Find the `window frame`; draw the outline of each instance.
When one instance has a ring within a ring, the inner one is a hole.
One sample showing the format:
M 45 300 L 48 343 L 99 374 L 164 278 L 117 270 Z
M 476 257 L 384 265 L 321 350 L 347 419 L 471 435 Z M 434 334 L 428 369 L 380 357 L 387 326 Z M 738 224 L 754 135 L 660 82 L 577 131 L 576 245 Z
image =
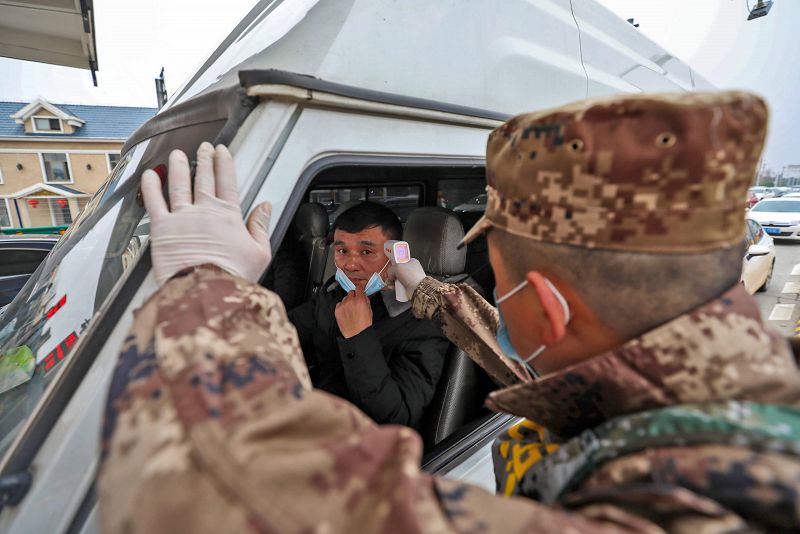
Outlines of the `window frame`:
M 112 164 L 111 160 L 111 156 L 116 155 L 118 159 L 117 158 L 117 163 L 122 159 L 122 155 L 120 153 L 116 152 L 107 152 L 105 153 L 106 157 L 106 161 L 108 168 L 108 172 L 111 173 L 116 165 L 116 164 Z
M 42 174 L 43 183 L 50 185 L 73 184 L 75 180 L 71 164 L 69 152 L 38 152 Z M 46 171 L 44 156 L 46 154 L 63 154 L 66 159 L 67 171 L 69 175 L 69 181 L 49 181 Z
M 5 207 L 6 213 L 7 213 L 10 225 L 8 226 L 4 226 L 0 223 L 0 228 L 14 228 L 12 215 L 8 198 L 3 198 L 3 204 Z
M 33 131 L 35 133 L 47 133 L 51 134 L 53 133 L 64 134 L 65 132 L 63 123 L 62 119 L 58 117 L 42 116 L 33 115 L 31 118 Z M 38 119 L 45 120 L 57 120 L 59 124 L 59 130 L 41 130 L 37 128 L 36 121 Z
M 360 187 L 366 188 L 375 184 L 355 181 L 345 181 L 334 184 L 316 181 L 320 174 L 331 168 L 357 166 L 405 168 L 422 167 L 473 168 L 477 166 L 485 169 L 486 162 L 485 158 L 416 155 L 376 155 L 353 153 L 326 155 L 315 160 L 302 168 L 271 236 L 272 249 L 277 249 L 284 238 L 301 203 L 307 202 L 312 189 L 327 187 L 333 188 Z M 467 458 L 496 437 L 497 433 L 517 421 L 516 417 L 506 414 L 489 414 L 469 422 L 424 453 L 421 459 L 421 470 L 433 474 L 442 475 L 457 467 Z M 387 181 L 385 185 L 421 185 L 422 193 L 419 198 L 420 207 L 431 206 L 430 202 L 438 190 L 438 186 L 430 188 L 425 180 L 403 182 Z
M 67 226 L 71 225 L 74 220 L 72 216 L 71 210 L 69 204 L 69 198 L 65 197 L 48 197 L 48 203 L 52 225 L 55 226 Z M 61 208 L 56 205 L 55 209 L 66 209 L 69 211 L 69 215 L 70 221 L 67 223 L 60 223 L 56 221 L 54 209 L 54 204 L 56 204 L 59 199 L 67 200 L 67 204 L 66 208 Z

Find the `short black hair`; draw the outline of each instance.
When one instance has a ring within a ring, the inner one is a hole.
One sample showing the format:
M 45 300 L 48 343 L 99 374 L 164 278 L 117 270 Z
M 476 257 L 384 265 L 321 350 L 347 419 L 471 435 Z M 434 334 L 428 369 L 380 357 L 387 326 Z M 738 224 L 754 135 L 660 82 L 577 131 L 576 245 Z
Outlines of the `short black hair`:
M 365 201 L 351 207 L 338 216 L 333 225 L 333 231 L 340 230 L 350 233 L 357 233 L 366 229 L 376 227 L 380 227 L 384 234 L 390 239 L 398 240 L 402 239 L 402 225 L 398 217 L 392 210 L 381 204 L 375 202 Z

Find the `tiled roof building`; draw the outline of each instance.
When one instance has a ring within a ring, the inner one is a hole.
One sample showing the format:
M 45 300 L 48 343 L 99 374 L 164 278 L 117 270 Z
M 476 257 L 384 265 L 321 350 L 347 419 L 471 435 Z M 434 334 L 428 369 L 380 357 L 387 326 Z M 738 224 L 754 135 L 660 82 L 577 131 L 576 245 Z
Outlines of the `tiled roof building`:
M 133 131 L 157 112 L 155 108 L 54 104 L 42 99 L 31 102 L 0 102 L 0 228 L 49 226 L 71 224 L 90 197 L 103 183 L 119 157 L 119 150 Z

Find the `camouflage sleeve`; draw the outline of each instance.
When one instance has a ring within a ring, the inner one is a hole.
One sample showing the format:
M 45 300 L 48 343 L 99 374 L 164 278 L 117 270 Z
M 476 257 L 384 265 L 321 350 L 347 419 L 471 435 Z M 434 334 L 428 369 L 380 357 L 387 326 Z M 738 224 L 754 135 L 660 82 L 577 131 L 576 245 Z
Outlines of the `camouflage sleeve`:
M 377 425 L 347 401 L 311 389 L 295 333 L 276 294 L 213 268 L 201 267 L 168 282 L 137 312 L 132 330 L 120 355 L 109 393 L 103 432 L 103 455 L 98 484 L 102 531 L 134 533 L 169 532 L 479 532 L 617 532 L 613 523 L 595 521 L 522 499 L 497 497 L 471 486 L 435 478 L 420 472 L 421 440 L 411 428 Z
M 412 297 L 412 309 L 415 317 L 429 319 L 435 322 L 450 340 L 467 354 L 490 375 L 494 381 L 502 385 L 509 385 L 529 380 L 527 373 L 515 362 L 506 357 L 499 347 L 496 337 L 499 322 L 497 309 L 489 303 L 469 285 L 444 283 L 427 276 L 418 286 Z

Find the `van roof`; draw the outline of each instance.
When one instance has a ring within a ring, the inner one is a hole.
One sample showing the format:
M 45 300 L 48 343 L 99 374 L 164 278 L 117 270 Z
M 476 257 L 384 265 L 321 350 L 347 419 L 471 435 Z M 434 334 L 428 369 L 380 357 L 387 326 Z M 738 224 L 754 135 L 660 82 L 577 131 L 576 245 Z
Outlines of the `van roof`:
M 198 95 L 239 84 L 238 71 L 274 69 L 312 76 L 329 82 L 511 114 L 550 107 L 588 96 L 587 72 L 602 92 L 676 90 L 709 85 L 686 66 L 616 15 L 592 0 L 582 2 L 584 12 L 572 12 L 569 0 L 483 2 L 467 4 L 455 1 L 410 4 L 388 0 L 261 0 L 199 69 L 177 92 L 166 108 Z M 586 42 L 581 55 L 581 41 L 576 22 L 598 51 L 597 59 L 607 52 L 616 72 L 587 71 Z

